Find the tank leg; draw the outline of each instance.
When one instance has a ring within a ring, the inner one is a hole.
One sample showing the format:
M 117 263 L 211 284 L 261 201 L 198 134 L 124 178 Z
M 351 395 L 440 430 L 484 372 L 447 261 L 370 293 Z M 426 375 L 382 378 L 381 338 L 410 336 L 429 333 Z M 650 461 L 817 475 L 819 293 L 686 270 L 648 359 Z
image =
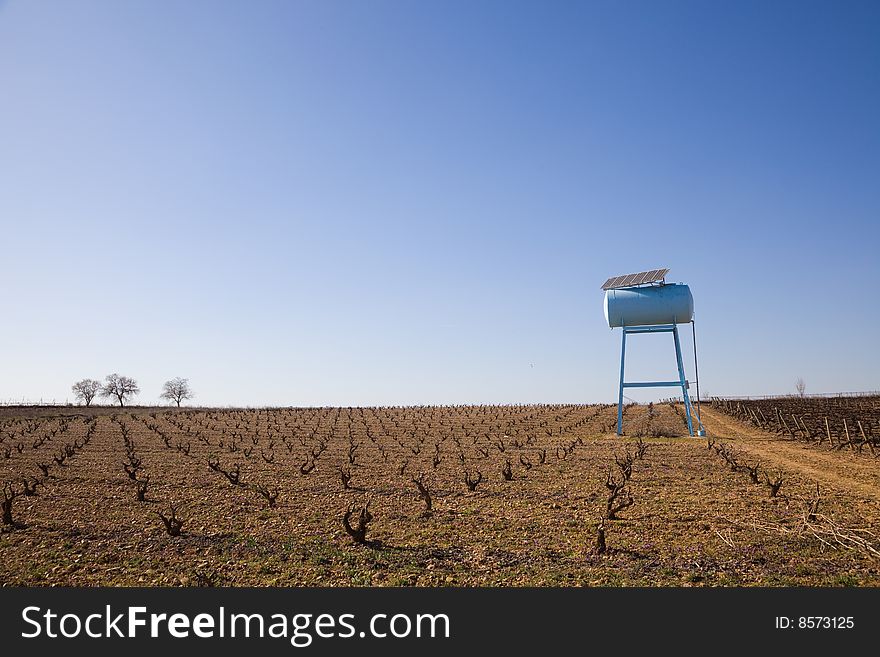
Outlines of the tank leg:
M 626 342 L 626 330 L 625 326 L 622 330 L 621 364 L 620 369 L 619 392 L 618 414 L 617 423 L 617 435 L 619 436 L 623 434 L 623 429 L 622 425 L 623 419 L 623 401 L 624 379 L 625 352 Z
M 685 375 L 677 325 L 673 325 L 673 332 L 679 376 L 685 407 L 688 428 L 690 437 L 694 435 L 691 413 L 691 407 Z

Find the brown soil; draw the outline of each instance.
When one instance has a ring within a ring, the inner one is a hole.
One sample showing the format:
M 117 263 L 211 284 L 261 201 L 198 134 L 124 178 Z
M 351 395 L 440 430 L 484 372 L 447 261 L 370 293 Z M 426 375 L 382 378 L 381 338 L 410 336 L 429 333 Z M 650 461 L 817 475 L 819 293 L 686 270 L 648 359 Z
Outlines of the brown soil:
M 14 526 L 0 527 L 0 585 L 101 585 L 402 586 L 487 585 L 810 586 L 880 585 L 880 561 L 871 550 L 829 545 L 804 528 L 803 515 L 818 481 L 822 490 L 821 513 L 840 528 L 866 530 L 872 547 L 880 530 L 876 482 L 879 459 L 801 446 L 746 428 L 704 406 L 704 416 L 711 435 L 786 477 L 778 498 L 769 498 L 767 487 L 730 468 L 700 439 L 684 437 L 680 410 L 667 405 L 627 407 L 626 437 L 613 434 L 616 406 L 435 407 L 364 409 L 191 410 L 145 409 L 104 410 L 64 420 L 70 408 L 0 416 L 0 479 L 21 494 L 23 478 L 39 482 L 36 496 L 18 495 L 13 504 Z M 595 554 L 596 527 L 606 511 L 608 473 L 620 474 L 615 458 L 636 450 L 639 433 L 649 448 L 634 464 L 628 488 L 634 503 L 605 524 L 608 552 Z M 369 501 L 372 518 L 365 545 L 356 545 L 342 527 L 342 514 Z M 150 477 L 145 501 L 136 501 L 136 484 L 125 474 L 125 434 L 142 462 L 137 478 Z M 180 536 L 169 536 L 159 518 L 173 504 L 184 524 Z M 422 474 L 432 497 L 433 513 L 428 516 L 412 477 Z M 465 486 L 463 470 L 484 475 L 474 492 Z M 273 509 L 256 489 L 262 486 L 280 493 Z M 230 472 L 239 466 L 239 486 L 208 464 Z M 60 465 L 53 460 L 66 444 L 75 452 Z M 343 488 L 339 468 L 351 471 L 350 489 Z M 501 474 L 506 460 L 511 461 L 511 480 Z M 39 470 L 39 463 L 50 466 L 48 477 Z

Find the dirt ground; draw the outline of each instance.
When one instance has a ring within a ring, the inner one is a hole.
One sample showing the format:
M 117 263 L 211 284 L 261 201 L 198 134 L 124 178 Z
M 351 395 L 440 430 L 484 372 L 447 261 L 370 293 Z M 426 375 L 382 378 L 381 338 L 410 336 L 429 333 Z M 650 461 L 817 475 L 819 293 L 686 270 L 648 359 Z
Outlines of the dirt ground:
M 880 460 L 872 456 L 808 447 L 750 428 L 704 405 L 702 414 L 710 439 L 686 437 L 681 408 L 664 405 L 627 407 L 625 438 L 615 436 L 616 407 L 596 405 L 420 407 L 416 408 L 211 410 L 49 408 L 40 413 L 5 411 L 0 418 L 0 482 L 10 484 L 14 525 L 3 525 L 0 535 L 0 584 L 39 586 L 154 585 L 343 586 L 635 586 L 875 586 L 880 584 Z M 614 519 L 606 519 L 610 477 L 623 482 L 627 452 L 632 458 L 631 475 L 616 501 L 633 499 Z M 371 517 L 364 544 L 357 544 L 342 526 L 343 515 L 351 507 L 354 520 L 368 500 Z M 158 514 L 169 515 L 172 504 L 183 523 L 180 535 L 170 536 Z M 430 514 L 414 480 L 419 478 L 432 498 Z M 717 453 L 721 444 L 740 466 L 735 470 Z M 137 481 L 147 481 L 144 501 L 136 500 Z M 604 530 L 606 550 L 596 549 L 600 525 Z M 774 498 L 766 479 L 783 481 Z M 758 484 L 746 471 L 757 464 Z M 25 480 L 36 494 L 24 495 Z M 473 492 L 464 481 L 478 479 Z M 274 508 L 266 497 L 277 493 Z

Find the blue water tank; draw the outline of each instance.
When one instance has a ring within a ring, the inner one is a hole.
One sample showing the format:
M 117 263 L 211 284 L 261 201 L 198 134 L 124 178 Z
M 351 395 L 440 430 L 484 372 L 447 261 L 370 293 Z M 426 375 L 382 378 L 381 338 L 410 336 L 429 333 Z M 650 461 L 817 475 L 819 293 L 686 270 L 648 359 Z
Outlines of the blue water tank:
M 604 303 L 605 316 L 609 326 L 614 327 L 685 323 L 692 321 L 694 308 L 693 297 L 688 286 L 684 284 L 663 284 L 665 285 L 611 289 L 606 291 Z

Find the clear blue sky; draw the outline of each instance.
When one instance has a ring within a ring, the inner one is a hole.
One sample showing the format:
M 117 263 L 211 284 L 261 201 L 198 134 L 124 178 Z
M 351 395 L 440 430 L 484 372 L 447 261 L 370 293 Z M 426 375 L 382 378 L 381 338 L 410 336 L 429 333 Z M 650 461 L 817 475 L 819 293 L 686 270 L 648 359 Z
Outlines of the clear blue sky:
M 0 398 L 65 398 L 74 379 L 117 371 L 139 379 L 142 403 L 154 402 L 166 378 L 189 376 L 202 404 L 356 404 L 609 401 L 616 398 L 620 335 L 605 326 L 600 285 L 610 275 L 670 266 L 670 280 L 689 282 L 695 296 L 702 389 L 710 394 L 790 393 L 801 375 L 809 392 L 880 389 L 880 4 L 873 2 L 226 2 L 0 1 Z M 632 343 L 631 376 L 668 376 L 673 366 L 671 341 L 653 335 Z

